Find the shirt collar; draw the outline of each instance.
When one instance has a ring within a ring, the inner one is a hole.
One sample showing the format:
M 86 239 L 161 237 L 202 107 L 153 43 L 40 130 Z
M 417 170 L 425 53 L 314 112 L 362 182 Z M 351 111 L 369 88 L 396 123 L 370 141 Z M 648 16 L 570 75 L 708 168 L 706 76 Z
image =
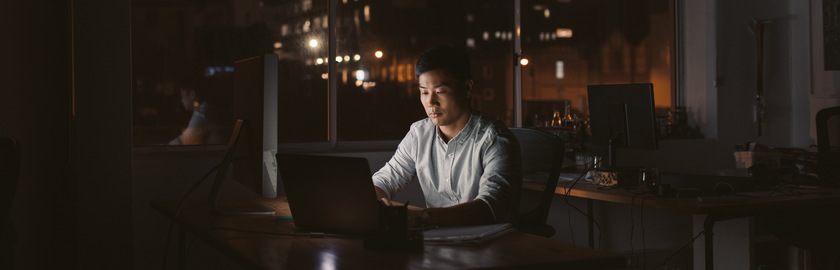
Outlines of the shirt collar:
M 451 142 L 457 142 L 461 144 L 465 143 L 466 141 L 476 128 L 477 125 L 480 118 L 480 112 L 474 110 L 470 115 L 468 122 L 464 128 L 457 134 L 448 141 Z M 441 138 L 440 131 L 439 127 L 436 127 L 436 134 L 439 141 L 445 144 L 448 144 Z

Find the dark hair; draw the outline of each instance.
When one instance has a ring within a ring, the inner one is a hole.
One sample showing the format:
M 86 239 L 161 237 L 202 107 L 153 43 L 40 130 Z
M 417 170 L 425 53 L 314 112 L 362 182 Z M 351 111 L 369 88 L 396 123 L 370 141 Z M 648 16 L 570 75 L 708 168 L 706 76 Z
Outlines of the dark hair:
M 471 78 L 470 73 L 470 62 L 466 50 L 453 47 L 439 46 L 428 49 L 420 56 L 417 62 L 415 75 L 418 77 L 423 73 L 428 71 L 440 69 L 446 69 L 449 74 L 460 81 L 465 81 Z

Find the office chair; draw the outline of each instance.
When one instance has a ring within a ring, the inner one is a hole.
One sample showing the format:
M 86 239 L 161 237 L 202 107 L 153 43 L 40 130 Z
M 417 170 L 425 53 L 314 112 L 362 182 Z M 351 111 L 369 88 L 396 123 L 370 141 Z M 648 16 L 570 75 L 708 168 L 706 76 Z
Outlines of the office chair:
M 833 218 L 834 213 L 840 212 L 840 206 L 834 205 L 813 206 L 807 209 L 773 211 L 756 216 L 757 224 L 762 224 L 784 243 L 806 250 L 811 254 L 808 258 L 816 269 L 836 269 L 840 264 L 840 259 L 835 255 L 840 253 L 840 231 L 836 230 L 840 226 L 840 222 Z M 840 186 L 840 152 L 833 151 L 829 131 L 829 118 L 840 115 L 840 106 L 819 110 L 816 116 L 816 120 L 819 174 L 820 180 L 826 186 Z M 835 138 L 840 137 L 840 134 L 834 134 Z
M 840 181 L 840 152 L 834 151 L 837 146 L 832 147 L 831 142 L 831 138 L 829 132 L 829 119 L 834 116 L 840 117 L 840 106 L 821 109 L 816 116 L 817 141 L 819 173 L 820 180 L 835 187 Z M 834 134 L 836 138 L 840 137 L 840 134 Z
M 14 139 L 6 137 L 0 137 L 0 269 L 14 269 L 13 258 L 14 260 L 13 248 L 17 241 L 17 233 L 12 222 L 10 215 L 14 199 L 19 178 L 21 162 L 21 151 L 20 146 Z
M 546 182 L 537 205 L 532 209 L 522 209 L 522 204 L 520 208 L 520 217 L 519 230 L 525 232 L 550 238 L 555 232 L 554 228 L 547 224 L 547 217 L 552 202 L 562 166 L 564 150 L 563 141 L 557 136 L 550 133 L 538 130 L 525 128 L 510 128 L 520 145 L 521 151 L 523 181 Z

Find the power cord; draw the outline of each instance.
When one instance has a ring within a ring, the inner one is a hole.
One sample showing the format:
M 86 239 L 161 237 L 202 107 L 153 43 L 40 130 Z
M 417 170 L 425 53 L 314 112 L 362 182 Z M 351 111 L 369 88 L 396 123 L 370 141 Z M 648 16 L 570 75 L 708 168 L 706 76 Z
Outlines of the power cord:
M 602 230 L 600 224 L 589 214 L 583 211 L 569 202 L 569 199 L 572 188 L 589 172 L 594 168 L 594 161 L 592 162 L 585 163 L 585 169 L 572 181 L 566 182 L 564 185 L 564 201 L 570 207 L 568 217 L 569 226 L 572 240 L 574 245 L 575 241 L 574 234 L 572 228 L 571 219 L 571 208 L 575 210 L 589 219 L 592 219 L 594 223 L 598 229 L 598 243 L 596 249 L 600 247 L 602 238 Z
M 203 175 L 183 196 L 179 201 L 174 214 L 171 220 L 167 233 L 162 264 L 162 269 L 166 269 L 166 264 L 168 257 L 169 244 L 171 240 L 172 231 L 174 227 L 175 222 L 178 218 L 180 214 L 183 205 L 186 200 L 191 193 L 202 183 L 206 180 L 209 175 L 216 171 L 223 165 L 225 165 L 224 162 L 220 162 Z M 230 162 L 241 160 L 245 159 L 245 157 L 239 157 L 230 160 Z
M 644 203 L 646 199 L 650 197 L 651 196 L 645 196 L 641 198 L 640 207 L 640 223 L 642 231 L 642 241 L 643 263 L 643 269 L 647 269 L 646 247 L 646 239 L 644 223 Z
M 663 264 L 667 264 L 672 258 L 680 253 L 695 242 L 699 237 L 705 234 L 705 231 L 700 231 L 694 238 L 678 250 L 664 259 Z

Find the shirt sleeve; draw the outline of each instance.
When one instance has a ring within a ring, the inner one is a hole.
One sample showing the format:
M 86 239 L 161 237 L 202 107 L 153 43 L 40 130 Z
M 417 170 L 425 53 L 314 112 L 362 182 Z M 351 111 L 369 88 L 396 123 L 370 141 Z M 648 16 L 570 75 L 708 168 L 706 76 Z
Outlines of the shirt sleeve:
M 417 134 L 413 127 L 400 143 L 392 158 L 378 171 L 372 177 L 374 185 L 385 192 L 389 200 L 393 197 L 395 193 L 402 190 L 406 184 L 410 182 L 416 174 L 415 160 L 417 144 Z
M 521 159 L 519 146 L 518 142 L 511 132 L 506 128 L 501 128 L 494 132 L 488 133 L 487 144 L 484 150 L 482 165 L 484 169 L 483 174 L 480 179 L 480 185 L 478 194 L 476 198 L 484 201 L 490 208 L 496 222 L 504 222 L 502 221 L 515 222 L 516 217 L 518 210 L 522 179 L 521 174 Z

